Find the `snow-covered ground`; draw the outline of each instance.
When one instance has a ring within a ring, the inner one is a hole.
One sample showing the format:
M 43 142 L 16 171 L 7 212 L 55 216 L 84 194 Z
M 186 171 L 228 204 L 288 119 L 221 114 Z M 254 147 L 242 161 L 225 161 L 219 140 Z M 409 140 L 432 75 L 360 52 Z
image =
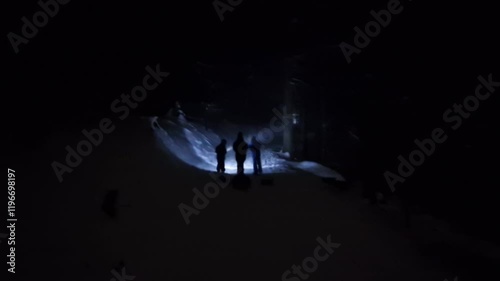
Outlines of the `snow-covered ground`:
M 227 146 L 226 167 L 226 172 L 232 174 L 236 174 L 237 167 L 232 148 L 232 142 L 238 131 L 231 132 L 231 134 L 220 132 L 215 132 L 211 130 L 206 130 L 204 126 L 195 122 L 190 122 L 184 119 L 174 120 L 170 119 L 153 117 L 148 119 L 151 123 L 151 126 L 154 130 L 156 138 L 163 144 L 165 150 L 174 155 L 185 163 L 206 171 L 216 171 L 217 162 L 216 161 L 215 148 L 224 137 L 228 142 Z M 284 160 L 278 157 L 269 148 L 265 148 L 261 152 L 262 166 L 264 173 L 291 172 Z M 253 166 L 250 152 L 244 166 L 245 170 L 252 170 Z M 245 134 L 245 140 L 249 143 L 252 136 Z
M 211 171 L 215 171 L 217 166 L 214 146 L 219 144 L 222 138 L 229 140 L 236 135 L 237 131 L 233 132 L 229 135 L 206 130 L 203 125 L 188 121 L 184 119 L 173 120 L 164 118 L 152 117 L 148 119 L 155 133 L 156 138 L 164 145 L 164 149 L 186 163 L 202 170 Z M 264 173 L 290 173 L 297 169 L 308 172 L 323 178 L 333 178 L 339 181 L 345 181 L 344 177 L 337 172 L 320 164 L 311 161 L 295 162 L 285 160 L 287 154 L 275 152 L 268 147 L 264 147 L 261 153 L 262 163 Z M 228 153 L 226 159 L 226 172 L 232 174 L 236 174 L 237 169 L 231 142 L 227 145 Z M 253 170 L 251 157 L 249 152 L 248 160 L 245 163 L 245 170 Z M 248 143 L 252 137 L 247 134 L 245 138 Z
M 299 162 L 288 162 L 289 165 L 297 169 L 300 169 L 313 174 L 320 177 L 325 178 L 333 178 L 337 180 L 337 181 L 341 181 L 344 182 L 345 178 L 339 173 L 333 170 L 318 163 L 310 161 L 303 161 Z
M 19 224 L 19 276 L 29 275 L 31 280 L 41 280 L 107 281 L 112 280 L 111 270 L 122 260 L 125 265 L 127 274 L 136 276 L 135 280 L 281 280 L 284 272 L 313 254 L 317 237 L 333 236 L 331 241 L 342 244 L 326 261 L 320 262 L 317 270 L 310 274 L 309 280 L 376 281 L 402 280 L 413 281 L 439 281 L 459 275 L 459 280 L 480 280 L 460 277 L 460 273 L 445 265 L 443 261 L 423 254 L 414 234 L 403 228 L 400 217 L 366 203 L 354 192 L 343 192 L 324 183 L 321 178 L 311 173 L 279 171 L 252 178 L 252 189 L 245 191 L 226 187 L 198 214 L 190 217 L 191 223 L 187 226 L 178 208 L 180 202 L 193 206 L 193 188 L 201 189 L 212 179 L 204 168 L 208 170 L 207 159 L 199 159 L 202 167 L 178 160 L 178 156 L 188 152 L 175 153 L 165 147 L 165 139 L 158 138 L 158 128 L 152 128 L 147 120 L 136 120 L 121 124 L 112 134 L 106 136 L 102 144 L 59 184 L 50 167 L 50 163 L 61 158 L 64 145 L 78 141 L 82 136 L 59 136 L 48 139 L 43 151 L 34 155 L 30 191 L 17 198 L 22 220 Z M 104 196 L 111 189 L 119 190 L 117 219 L 111 219 L 100 209 Z M 274 185 L 262 185 L 260 179 L 273 177 Z M 22 202 L 30 206 L 23 209 Z

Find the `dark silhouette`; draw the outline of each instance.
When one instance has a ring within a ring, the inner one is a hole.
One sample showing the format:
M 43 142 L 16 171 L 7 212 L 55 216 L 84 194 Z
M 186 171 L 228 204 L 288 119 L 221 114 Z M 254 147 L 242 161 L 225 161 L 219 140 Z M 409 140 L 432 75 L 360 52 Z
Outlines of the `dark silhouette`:
M 244 163 L 246 159 L 246 156 L 248 148 L 248 144 L 244 141 L 242 132 L 239 132 L 236 140 L 233 144 L 233 149 L 235 153 L 235 156 L 237 164 L 237 168 L 238 174 L 242 174 L 244 171 Z
M 252 139 L 249 147 L 252 153 L 254 174 L 256 175 L 258 174 L 262 174 L 261 154 L 261 144 L 257 141 L 256 137 L 252 137 Z
M 217 172 L 224 173 L 225 171 L 225 159 L 227 151 L 226 146 L 227 141 L 224 139 L 223 138 L 218 146 L 216 146 L 215 150 L 217 157 Z

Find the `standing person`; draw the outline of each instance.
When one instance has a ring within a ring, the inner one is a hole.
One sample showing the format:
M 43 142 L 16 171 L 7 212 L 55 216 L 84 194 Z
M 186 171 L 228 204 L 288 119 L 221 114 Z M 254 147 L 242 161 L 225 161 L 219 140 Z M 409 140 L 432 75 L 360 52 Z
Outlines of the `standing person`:
M 215 150 L 217 157 L 217 172 L 224 173 L 225 171 L 225 158 L 227 151 L 226 147 L 226 143 L 227 143 L 225 139 L 222 139 L 219 145 L 216 146 Z
M 236 158 L 238 174 L 243 174 L 244 170 L 244 163 L 246 159 L 246 156 L 248 148 L 248 144 L 244 141 L 242 132 L 239 132 L 236 140 L 233 144 L 233 149 L 235 153 L 235 158 Z
M 252 153 L 253 161 L 254 174 L 256 175 L 258 174 L 262 174 L 261 154 L 261 144 L 257 141 L 256 137 L 252 137 L 251 142 L 249 147 Z

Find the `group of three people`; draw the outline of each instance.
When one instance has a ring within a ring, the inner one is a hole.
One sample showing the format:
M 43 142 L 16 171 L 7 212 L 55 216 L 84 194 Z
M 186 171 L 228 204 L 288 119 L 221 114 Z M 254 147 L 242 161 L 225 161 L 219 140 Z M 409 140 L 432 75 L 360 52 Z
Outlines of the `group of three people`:
M 237 174 L 244 174 L 244 163 L 246 159 L 247 150 L 250 149 L 253 158 L 253 162 L 254 174 L 262 174 L 261 155 L 261 145 L 254 136 L 252 139 L 250 145 L 246 143 L 241 132 L 238 132 L 237 138 L 233 144 L 233 149 L 235 153 L 235 157 L 237 164 Z M 227 151 L 226 145 L 227 143 L 225 139 L 222 139 L 220 144 L 216 147 L 215 151 L 217 156 L 217 172 L 225 173 L 225 158 Z

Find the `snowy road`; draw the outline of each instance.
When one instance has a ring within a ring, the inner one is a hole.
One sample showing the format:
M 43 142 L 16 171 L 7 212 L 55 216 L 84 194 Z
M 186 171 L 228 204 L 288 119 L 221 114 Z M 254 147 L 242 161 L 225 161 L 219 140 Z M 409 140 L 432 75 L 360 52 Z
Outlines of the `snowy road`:
M 122 260 L 125 264 L 128 274 L 136 276 L 136 280 L 281 280 L 283 273 L 309 256 L 317 245 L 317 238 L 330 236 L 341 246 L 310 275 L 308 280 L 377 281 L 381 280 L 438 281 L 453 277 L 449 269 L 442 269 L 439 261 L 422 256 L 409 233 L 398 224 L 368 206 L 352 194 L 341 192 L 325 184 L 315 175 L 302 172 L 273 174 L 274 186 L 260 186 L 258 178 L 252 178 L 253 186 L 247 193 L 227 187 L 198 215 L 192 217 L 192 224 L 186 225 L 178 209 L 180 202 L 190 203 L 193 188 L 200 188 L 211 180 L 207 172 L 183 163 L 163 149 L 152 129 L 140 122 L 132 122 L 107 138 L 99 149 L 60 185 L 54 177 L 45 176 L 46 169 L 39 170 L 38 188 L 25 199 L 38 211 L 21 214 L 26 222 L 17 232 L 37 235 L 37 239 L 23 239 L 23 251 L 19 253 L 21 263 L 35 265 L 29 269 L 29 273 L 42 272 L 51 276 L 50 280 L 112 280 L 111 270 Z M 118 217 L 114 221 L 101 211 L 102 200 L 109 189 L 118 189 Z M 40 153 L 37 164 L 45 165 L 52 156 Z

